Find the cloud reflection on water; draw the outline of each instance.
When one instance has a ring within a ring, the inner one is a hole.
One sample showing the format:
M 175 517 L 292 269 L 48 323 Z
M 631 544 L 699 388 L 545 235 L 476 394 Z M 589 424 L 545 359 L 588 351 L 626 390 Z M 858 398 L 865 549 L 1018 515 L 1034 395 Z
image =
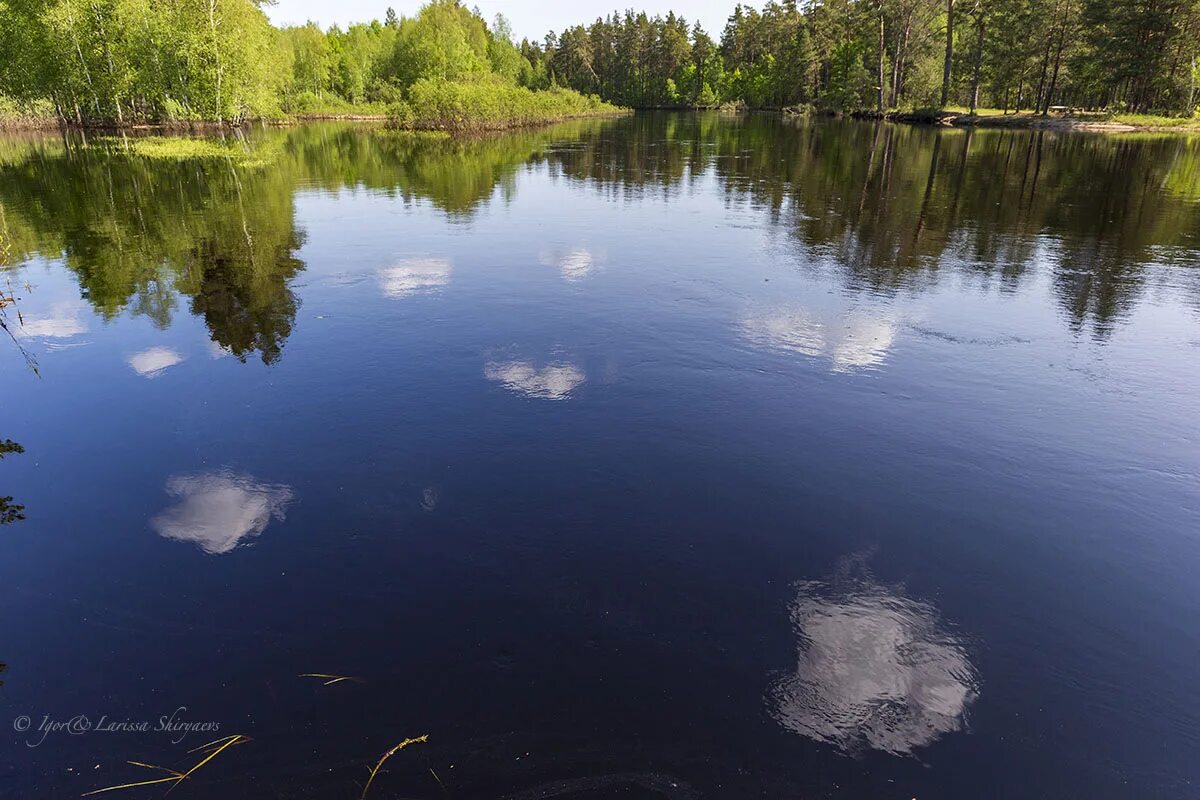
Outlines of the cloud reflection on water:
M 799 353 L 816 358 L 829 358 L 834 372 L 844 372 L 877 367 L 885 362 L 897 336 L 898 322 L 887 314 L 852 309 L 837 315 L 820 315 L 806 311 L 782 311 L 748 318 L 742 322 L 742 332 L 746 339 L 760 346 Z
M 965 712 L 978 695 L 978 679 L 962 642 L 944 629 L 934 606 L 904 597 L 899 592 L 864 580 L 833 586 L 820 582 L 802 582 L 789 611 L 799 643 L 797 669 L 776 682 L 767 698 L 772 715 L 786 729 L 851 753 L 868 747 L 894 754 L 907 754 L 965 726 Z
M 148 378 L 155 378 L 168 368 L 183 362 L 186 358 L 170 348 L 160 347 L 153 347 L 127 358 L 127 362 L 138 374 Z
M 88 324 L 82 317 L 85 306 L 77 300 L 53 304 L 48 316 L 28 318 L 17 330 L 22 334 L 33 337 L 58 339 L 69 338 L 88 332 Z
M 576 247 L 566 250 L 544 252 L 540 258 L 542 264 L 557 268 L 563 278 L 569 281 L 578 281 L 587 277 L 603 259 L 600 255 L 586 248 Z
M 292 489 L 287 486 L 261 483 L 248 476 L 225 471 L 172 476 L 166 484 L 166 493 L 178 499 L 177 503 L 152 519 L 149 526 L 162 537 L 194 543 L 207 554 L 222 554 L 230 552 L 244 540 L 258 536 L 265 530 L 272 518 L 284 520 L 287 505 L 295 498 Z
M 501 383 L 509 390 L 529 397 L 556 400 L 566 400 L 576 388 L 586 380 L 585 373 L 573 363 L 557 362 L 538 368 L 530 361 L 509 361 L 507 362 L 490 362 L 485 365 L 484 376 L 489 380 Z
M 378 276 L 383 293 L 388 297 L 401 298 L 442 288 L 448 284 L 452 267 L 447 259 L 420 258 L 404 260 L 391 267 L 379 271 Z

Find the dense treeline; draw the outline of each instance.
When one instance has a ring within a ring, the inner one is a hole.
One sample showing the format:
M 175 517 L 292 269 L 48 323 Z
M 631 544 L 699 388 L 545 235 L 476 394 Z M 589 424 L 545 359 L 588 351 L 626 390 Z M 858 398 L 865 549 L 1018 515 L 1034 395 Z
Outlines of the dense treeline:
M 952 104 L 1044 111 L 1054 105 L 1192 114 L 1196 104 L 1197 57 L 1200 53 L 1200 4 L 1188 0 L 791 0 L 771 1 L 760 10 L 738 5 L 718 41 L 678 16 L 652 17 L 627 11 L 548 37 L 544 47 L 523 45 L 526 55 L 568 86 L 632 105 L 710 105 L 738 101 L 756 107 L 806 105 L 837 110 L 942 107 Z
M 717 38 L 676 14 L 652 17 L 630 10 L 517 45 L 503 16 L 489 24 L 457 0 L 434 0 L 409 19 L 388 10 L 384 20 L 322 30 L 313 24 L 279 29 L 270 25 L 257 0 L 0 0 L 0 98 L 52 107 L 62 119 L 76 121 L 236 120 L 289 113 L 330 114 L 376 111 L 410 99 L 410 88 L 422 80 L 531 89 L 568 88 L 634 107 L 745 105 L 756 107 L 808 106 L 836 110 L 899 109 L 958 105 L 1041 111 L 1057 105 L 1191 115 L 1200 97 L 1196 90 L 1200 49 L 1200 4 L 1189 0 L 773 0 L 760 9 L 737 5 Z

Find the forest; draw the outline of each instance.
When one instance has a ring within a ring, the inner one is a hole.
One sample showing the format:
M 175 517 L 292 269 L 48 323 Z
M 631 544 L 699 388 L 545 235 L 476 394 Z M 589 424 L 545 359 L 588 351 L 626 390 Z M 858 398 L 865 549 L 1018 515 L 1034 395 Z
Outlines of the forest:
M 956 107 L 1045 113 L 1059 107 L 1192 117 L 1197 104 L 1197 56 L 1200 52 L 1200 4 L 1185 0 L 794 0 L 733 8 L 723 31 L 711 33 L 673 13 L 657 17 L 629 10 L 518 43 L 503 15 L 488 21 L 456 0 L 433 0 L 410 18 L 388 9 L 383 19 L 324 30 L 316 25 L 272 27 L 259 0 L 0 0 L 0 112 L 50 116 L 76 124 L 191 121 L 384 113 L 437 128 L 440 115 L 533 121 L 607 110 L 597 99 L 631 108 L 736 107 L 875 112 Z M 507 114 L 508 105 L 529 106 Z

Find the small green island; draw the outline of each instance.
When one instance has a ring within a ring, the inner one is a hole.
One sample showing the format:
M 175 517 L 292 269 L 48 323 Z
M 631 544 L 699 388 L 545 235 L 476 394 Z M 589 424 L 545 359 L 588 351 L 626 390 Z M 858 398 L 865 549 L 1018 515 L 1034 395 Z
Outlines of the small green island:
M 980 126 L 1177 130 L 1196 130 L 1200 45 L 1200 6 L 1180 0 L 1145 3 L 1101 0 L 773 0 L 761 8 L 736 5 L 718 39 L 681 15 L 624 11 L 519 43 L 502 14 L 489 21 L 457 0 L 431 0 L 409 18 L 388 8 L 383 19 L 324 29 L 315 24 L 274 27 L 264 10 L 265 0 L 0 0 L 0 127 L 192 128 L 260 121 L 282 123 L 313 119 L 386 120 L 393 129 L 459 132 L 496 130 L 643 109 L 773 110 L 802 114 L 842 114 L 907 122 Z

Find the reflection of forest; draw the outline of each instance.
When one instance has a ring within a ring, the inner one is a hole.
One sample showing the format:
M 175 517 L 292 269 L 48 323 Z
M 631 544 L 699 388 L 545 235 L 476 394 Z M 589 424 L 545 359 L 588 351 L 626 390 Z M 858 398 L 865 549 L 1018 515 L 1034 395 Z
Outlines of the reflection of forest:
M 810 264 L 835 263 L 847 288 L 874 291 L 916 290 L 935 281 L 952 266 L 959 275 L 1014 291 L 1036 263 L 1050 268 L 1056 296 L 1075 328 L 1089 325 L 1101 337 L 1138 301 L 1151 263 L 1188 267 L 1171 278 L 1200 300 L 1200 270 L 1195 268 L 1194 241 L 1200 219 L 1200 140 L 1175 136 L 1120 136 L 989 130 L 946 130 L 885 124 L 791 120 L 752 115 L 733 125 L 716 114 L 640 116 L 616 124 L 589 146 L 561 153 L 562 172 L 622 192 L 661 189 L 699 178 L 712 168 L 729 200 L 748 200 L 766 212 Z
M 14 498 L 10 496 L 0 496 L 0 525 L 11 524 L 25 519 L 25 506 L 14 502 Z M 0 440 L 0 460 L 9 455 L 18 455 L 25 452 L 21 445 L 9 439 Z M 0 672 L 4 671 L 4 665 L 0 663 Z M 4 684 L 0 680 L 0 685 Z
M 115 151 L 56 140 L 27 144 L 21 157 L 0 150 L 0 206 L 10 261 L 18 264 L 36 255 L 62 258 L 78 279 L 83 296 L 107 318 L 129 307 L 164 327 L 169 323 L 178 293 L 190 299 L 192 312 L 203 317 L 215 342 L 243 359 L 256 350 L 267 364 L 277 359 L 295 318 L 296 300 L 287 283 L 304 265 L 293 256 L 303 239 L 294 226 L 292 200 L 295 176 L 267 169 L 241 169 L 222 159 L 174 161 L 130 157 Z
M 1055 293 L 1075 326 L 1089 325 L 1102 336 L 1137 302 L 1153 263 L 1191 263 L 1200 206 L 1200 141 L 1181 137 L 1118 137 L 1009 131 L 946 131 L 880 124 L 781 120 L 777 117 L 666 114 L 581 122 L 484 139 L 453 140 L 397 135 L 339 124 L 253 132 L 245 146 L 263 157 L 243 162 L 217 157 L 176 161 L 127 155 L 122 149 L 39 138 L 0 140 L 0 230 L 8 263 L 59 256 L 77 276 L 85 299 L 107 317 L 129 308 L 166 326 L 180 294 L 205 321 L 215 342 L 244 360 L 256 352 L 267 364 L 277 359 L 294 322 L 297 301 L 289 282 L 304 266 L 295 256 L 305 237 L 295 224 L 293 198 L 299 186 L 334 190 L 357 185 L 412 201 L 423 200 L 453 217 L 469 215 L 497 194 L 511 198 L 519 170 L 533 163 L 617 197 L 669 190 L 714 172 L 727 198 L 759 206 L 809 263 L 835 263 L 846 286 L 877 291 L 917 290 L 950 271 L 1014 290 L 1037 263 L 1050 268 Z M 1192 288 L 1198 271 L 1190 268 L 1173 279 Z

